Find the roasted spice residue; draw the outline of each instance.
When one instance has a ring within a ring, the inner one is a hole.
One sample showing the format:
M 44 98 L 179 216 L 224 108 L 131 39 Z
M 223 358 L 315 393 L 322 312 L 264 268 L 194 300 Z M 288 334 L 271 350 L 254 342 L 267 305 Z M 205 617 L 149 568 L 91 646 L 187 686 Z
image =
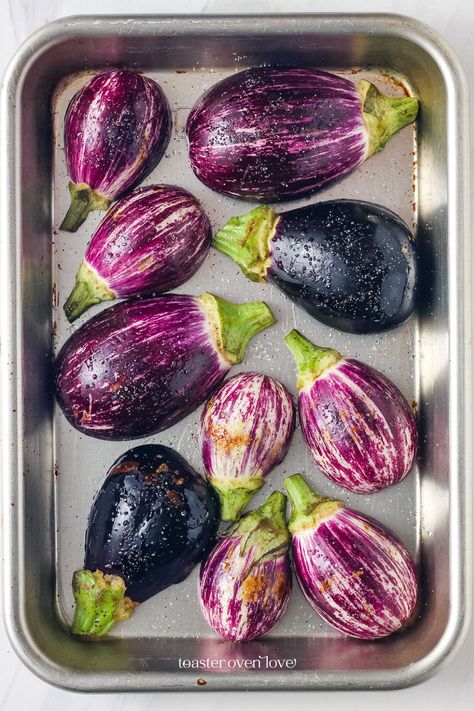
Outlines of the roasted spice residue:
M 92 396 L 93 395 L 89 394 L 89 408 L 86 412 L 85 408 L 82 413 L 82 416 L 80 422 L 82 426 L 85 422 L 92 420 Z
M 109 390 L 113 392 L 117 391 L 122 385 L 125 381 L 126 377 L 125 373 L 120 373 L 116 378 L 115 382 L 111 383 L 109 386 Z
M 160 478 L 160 474 L 158 474 L 156 470 L 150 470 L 141 472 L 141 478 L 143 483 L 148 486 L 156 486 Z
M 166 497 L 170 503 L 174 506 L 178 507 L 182 505 L 182 502 L 181 497 L 177 492 L 172 490 L 168 490 L 166 493 Z
M 125 460 L 125 461 L 118 464 L 111 470 L 110 474 L 115 474 L 128 473 L 137 470 L 137 463 L 133 461 L 129 461 Z
M 243 446 L 244 447 L 250 443 L 250 434 L 242 432 L 231 433 L 225 426 L 209 425 L 207 429 L 210 437 L 213 441 L 217 449 L 221 450 L 225 454 L 230 454 L 234 448 Z
M 326 579 L 322 581 L 318 586 L 321 592 L 326 592 L 331 589 L 331 584 L 332 586 L 330 579 Z
M 242 599 L 250 603 L 256 600 L 261 593 L 265 586 L 265 580 L 263 574 L 258 574 L 254 575 L 248 575 L 243 582 L 242 587 Z
M 284 573 L 280 571 L 277 575 L 275 580 L 274 587 L 274 593 L 277 598 L 283 595 L 286 585 L 286 577 Z

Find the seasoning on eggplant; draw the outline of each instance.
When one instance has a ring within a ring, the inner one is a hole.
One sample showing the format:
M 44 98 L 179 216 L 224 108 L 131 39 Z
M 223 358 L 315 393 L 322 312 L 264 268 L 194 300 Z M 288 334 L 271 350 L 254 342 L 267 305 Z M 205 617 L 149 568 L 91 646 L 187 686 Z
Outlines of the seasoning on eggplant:
M 376 332 L 397 326 L 409 318 L 415 307 L 417 272 L 415 241 L 406 224 L 393 212 L 374 204 L 350 200 L 338 200 L 319 203 L 276 215 L 270 207 L 261 206 L 242 216 L 231 218 L 213 239 L 213 246 L 230 257 L 240 266 L 247 277 L 254 281 L 273 283 L 313 317 L 333 328 L 356 333 Z
M 106 210 L 111 202 L 139 183 L 151 172 L 161 159 L 170 140 L 172 120 L 169 104 L 160 86 L 153 80 L 135 72 L 123 69 L 112 69 L 94 76 L 73 97 L 66 111 L 64 133 L 66 159 L 70 179 L 69 186 L 71 205 L 59 229 L 75 232 L 84 221 L 91 210 Z
M 297 382 L 300 422 L 305 441 L 316 464 L 335 483 L 353 492 L 369 494 L 401 481 L 409 472 L 414 462 L 417 448 L 417 428 L 413 412 L 402 394 L 395 385 L 375 369 L 354 359 L 344 357 L 333 349 L 317 347 L 294 329 L 284 338 L 298 366 L 298 378 Z
M 191 165 L 198 178 L 210 188 L 220 193 L 247 199 L 263 199 L 271 201 L 302 197 L 348 174 L 374 153 L 382 149 L 393 134 L 416 119 L 419 101 L 412 97 L 390 98 L 384 95 L 370 81 L 362 80 L 356 84 L 345 78 L 310 68 L 258 67 L 231 75 L 213 86 L 196 102 L 188 118 L 186 127 Z
M 136 447 L 127 451 L 113 464 L 96 496 L 91 509 L 86 533 L 84 569 L 74 572 L 73 589 L 76 606 L 71 632 L 95 638 L 105 635 L 116 622 L 128 619 L 136 606 L 168 587 L 185 579 L 191 571 L 207 554 L 214 543 L 219 523 L 219 511 L 217 498 L 211 488 L 199 474 L 174 450 L 158 445 L 151 444 Z
M 63 307 L 70 323 L 91 306 L 105 300 L 158 293 L 173 289 L 188 280 L 201 265 L 208 251 L 211 237 L 209 221 L 197 199 L 182 188 L 164 185 L 138 189 L 112 206 L 93 235 L 76 277 L 76 285 Z
M 266 634 L 275 626 L 286 610 L 291 592 L 291 570 L 288 552 L 290 539 L 285 518 L 286 497 L 276 490 L 261 507 L 243 516 L 219 541 L 200 568 L 199 591 L 201 609 L 209 625 L 223 638 L 238 641 L 247 641 Z
M 283 385 L 272 377 L 258 373 L 249 372 L 236 375 L 224 383 L 208 402 L 201 415 L 201 445 L 203 462 L 210 483 L 219 494 L 222 520 L 236 520 L 253 494 L 263 486 L 265 476 L 285 457 L 295 428 L 295 409 L 291 395 Z
M 102 439 L 127 439 L 147 436 L 167 428 L 184 418 L 210 396 L 234 364 L 242 362 L 247 344 L 252 337 L 275 322 L 272 312 L 262 301 L 235 304 L 208 293 L 197 297 L 171 294 L 140 300 L 128 300 L 106 309 L 78 329 L 62 347 L 56 361 L 56 392 L 58 402 L 69 422 L 81 432 Z
M 309 603 L 324 620 L 346 635 L 362 639 L 375 639 L 389 635 L 404 627 L 413 615 L 418 597 L 418 583 L 414 564 L 409 554 L 395 535 L 379 523 L 359 512 L 346 508 L 342 502 L 323 497 L 313 491 L 298 473 L 284 480 L 292 507 L 289 529 L 292 534 L 293 562 L 299 584 Z

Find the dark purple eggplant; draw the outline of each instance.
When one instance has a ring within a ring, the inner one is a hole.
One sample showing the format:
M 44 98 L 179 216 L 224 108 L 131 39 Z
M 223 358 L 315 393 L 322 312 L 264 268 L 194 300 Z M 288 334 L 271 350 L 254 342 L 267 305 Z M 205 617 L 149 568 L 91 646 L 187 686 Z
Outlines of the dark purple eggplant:
M 298 473 L 284 480 L 292 507 L 289 529 L 292 534 L 293 563 L 300 587 L 311 606 L 332 626 L 349 636 L 362 639 L 377 639 L 398 631 L 408 623 L 414 612 L 419 594 L 415 566 L 407 550 L 394 534 L 379 523 L 357 511 L 345 507 L 343 502 L 323 497 L 313 491 Z
M 261 507 L 247 514 L 222 537 L 201 567 L 199 583 L 200 604 L 204 616 L 211 627 L 223 638 L 238 641 L 247 641 L 268 633 L 277 623 L 286 610 L 291 592 L 291 569 L 288 551 L 290 539 L 285 517 L 286 497 L 276 490 Z
M 92 305 L 105 300 L 158 293 L 173 289 L 188 280 L 201 265 L 209 249 L 211 236 L 209 221 L 197 199 L 188 192 L 179 187 L 160 185 L 138 189 L 112 206 L 91 238 L 83 261 L 76 277 L 76 285 L 63 307 L 70 323 Z
M 253 336 L 275 322 L 273 314 L 263 302 L 234 304 L 208 293 L 197 297 L 171 294 L 147 299 L 125 301 L 106 309 L 77 330 L 63 346 L 56 361 L 56 393 L 58 402 L 69 422 L 81 432 L 102 439 L 129 439 L 151 435 L 173 425 L 198 407 L 220 383 L 233 365 L 242 361 L 248 343 Z
M 113 69 L 101 73 L 91 79 L 73 97 L 66 112 L 64 134 L 66 158 L 70 180 L 71 205 L 59 229 L 75 232 L 91 210 L 106 210 L 111 202 L 141 182 L 154 168 L 162 157 L 170 140 L 172 123 L 170 107 L 161 87 L 153 80 L 138 73 L 123 69 Z
M 302 197 L 348 174 L 375 152 L 382 149 L 393 134 L 416 119 L 419 102 L 413 97 L 389 98 L 368 81 L 363 79 L 356 84 L 346 78 L 309 68 L 288 68 L 260 67 L 233 74 L 213 86 L 197 101 L 190 114 L 186 126 L 191 164 L 196 175 L 208 187 L 220 193 L 242 198 L 274 201 Z
M 254 281 L 273 283 L 310 315 L 331 327 L 358 334 L 376 332 L 395 327 L 409 318 L 415 308 L 417 275 L 417 261 L 414 238 L 405 223 L 391 211 L 374 204 L 350 200 L 337 200 L 319 203 L 279 214 L 266 206 L 261 206 L 242 216 L 231 218 L 213 239 L 213 246 L 230 257 L 240 266 L 247 277 Z
M 73 589 L 76 605 L 75 614 L 71 630 L 73 634 L 87 636 L 93 639 L 105 635 L 116 622 L 128 619 L 136 606 L 173 584 L 181 582 L 206 555 L 213 546 L 219 523 L 219 503 L 212 488 L 175 450 L 154 444 L 136 447 L 126 452 L 113 464 L 96 496 L 91 509 L 86 533 L 84 569 L 74 572 Z

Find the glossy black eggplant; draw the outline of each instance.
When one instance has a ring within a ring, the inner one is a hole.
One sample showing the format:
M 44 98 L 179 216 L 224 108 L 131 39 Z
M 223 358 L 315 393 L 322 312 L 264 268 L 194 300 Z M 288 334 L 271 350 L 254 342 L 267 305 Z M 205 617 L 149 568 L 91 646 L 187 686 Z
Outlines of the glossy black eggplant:
M 74 572 L 73 588 L 76 605 L 75 615 L 71 630 L 74 634 L 83 635 L 93 638 L 105 635 L 116 621 L 129 618 L 135 606 L 170 586 L 185 579 L 197 563 L 203 560 L 214 543 L 219 521 L 219 505 L 215 493 L 203 478 L 174 450 L 158 445 L 143 445 L 127 451 L 114 463 L 96 496 L 91 509 L 86 533 L 84 569 Z
M 246 276 L 255 281 L 273 283 L 313 317 L 333 328 L 354 333 L 372 333 L 395 327 L 408 319 L 415 307 L 417 272 L 415 241 L 407 225 L 393 212 L 375 204 L 350 200 L 338 200 L 318 203 L 277 215 L 268 206 L 261 206 L 242 216 L 233 218 L 218 232 L 213 242 L 214 247 L 231 257 L 242 269 Z

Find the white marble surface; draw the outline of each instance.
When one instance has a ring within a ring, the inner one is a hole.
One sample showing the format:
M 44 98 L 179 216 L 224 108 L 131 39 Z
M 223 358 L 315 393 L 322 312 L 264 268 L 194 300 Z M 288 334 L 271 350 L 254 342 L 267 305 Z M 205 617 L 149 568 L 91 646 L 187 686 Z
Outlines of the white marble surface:
M 237 709 L 244 703 L 252 708 L 279 710 L 297 703 L 299 711 L 331 705 L 332 710 L 370 711 L 384 707 L 384 711 L 392 711 L 402 705 L 405 711 L 424 707 L 434 711 L 466 711 L 474 707 L 474 627 L 457 658 L 431 680 L 413 689 L 391 692 L 318 693 L 280 694 L 275 693 L 247 694 L 203 694 L 198 692 L 183 694 L 135 694 L 81 695 L 56 689 L 39 680 L 22 665 L 12 650 L 0 620 L 0 711 L 20 711 L 33 707 L 36 711 L 83 710 L 87 709 L 141 711 L 179 706 L 182 710 L 211 711 L 225 705 L 226 711 Z M 474 14 L 471 0 L 380 0 L 376 2 L 351 0 L 242 0 L 175 0 L 171 3 L 159 0 L 62 0 L 0 0 L 0 74 L 20 42 L 35 29 L 44 23 L 62 16 L 87 13 L 115 13 L 203 12 L 208 13 L 231 12 L 395 12 L 410 15 L 428 23 L 444 36 L 456 52 L 467 73 L 472 93 L 474 97 Z M 473 163 L 474 150 L 470 156 Z

